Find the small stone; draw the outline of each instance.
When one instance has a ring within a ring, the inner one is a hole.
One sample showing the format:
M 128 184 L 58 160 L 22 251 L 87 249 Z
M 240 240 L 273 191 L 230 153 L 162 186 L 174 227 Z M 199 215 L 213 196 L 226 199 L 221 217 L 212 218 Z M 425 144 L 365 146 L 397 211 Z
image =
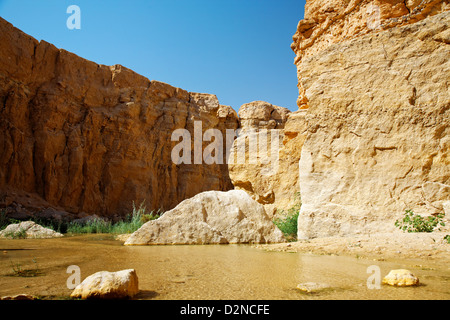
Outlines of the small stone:
M 297 285 L 297 289 L 303 292 L 308 293 L 316 293 L 325 289 L 327 289 L 331 288 L 330 285 L 323 283 L 305 282 L 307 283 L 302 283 Z
M 395 270 L 391 270 L 387 276 L 383 278 L 383 284 L 387 284 L 388 285 L 401 287 L 408 286 L 415 286 L 419 284 L 419 280 L 411 271 L 404 269 L 399 269 Z

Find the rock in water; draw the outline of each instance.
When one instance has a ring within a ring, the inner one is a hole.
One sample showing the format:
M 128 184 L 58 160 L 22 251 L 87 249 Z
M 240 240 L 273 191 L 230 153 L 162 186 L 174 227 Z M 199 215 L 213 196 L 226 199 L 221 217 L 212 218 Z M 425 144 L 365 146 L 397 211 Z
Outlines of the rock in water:
M 232 190 L 227 192 L 212 191 L 204 192 L 182 202 L 175 208 L 167 212 L 160 218 L 146 223 L 129 237 L 124 245 L 176 244 L 216 244 L 239 243 L 269 243 L 284 242 L 283 234 L 273 223 L 266 213 L 263 206 L 252 199 L 244 190 Z
M 391 270 L 387 276 L 383 279 L 383 284 L 387 284 L 393 286 L 397 286 L 401 287 L 408 286 L 415 286 L 419 284 L 419 280 L 411 271 L 404 269 L 398 269 L 396 270 Z
M 47 228 L 45 228 L 38 224 L 32 221 L 26 221 L 18 224 L 11 224 L 7 226 L 4 230 L 0 231 L 0 238 L 41 238 L 39 239 L 46 238 L 52 238 L 63 237 L 63 234 L 59 233 Z
M 133 269 L 121 270 L 123 271 L 114 272 L 100 271 L 88 277 L 80 284 L 75 288 L 71 295 L 72 298 L 91 299 L 119 299 L 130 298 L 134 296 L 139 292 L 138 283 L 138 278 L 135 270 Z
M 333 288 L 329 285 L 324 283 L 307 282 L 305 283 L 301 283 L 297 285 L 297 289 L 305 293 L 316 293 L 327 290 Z

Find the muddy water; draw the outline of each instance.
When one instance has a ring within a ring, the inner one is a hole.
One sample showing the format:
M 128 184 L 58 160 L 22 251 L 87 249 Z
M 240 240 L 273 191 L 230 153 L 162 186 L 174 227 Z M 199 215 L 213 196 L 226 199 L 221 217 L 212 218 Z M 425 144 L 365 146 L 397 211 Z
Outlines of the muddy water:
M 337 256 L 319 256 L 308 254 L 263 251 L 247 245 L 163 246 L 127 247 L 105 235 L 88 235 L 42 240 L 0 240 L 0 296 L 27 293 L 54 299 L 62 299 L 70 295 L 71 290 L 67 288 L 67 267 L 71 265 L 79 265 L 82 279 L 100 270 L 114 271 L 131 268 L 136 269 L 138 275 L 140 292 L 136 299 L 228 299 L 232 300 L 249 299 L 281 299 L 285 300 L 298 299 L 441 299 L 450 300 L 450 269 L 446 267 L 433 268 L 396 262 L 373 261 Z M 382 285 L 380 289 L 368 289 L 367 284 L 368 277 L 367 268 L 372 265 L 379 266 L 383 278 L 391 269 L 408 268 L 420 278 L 422 285 L 414 288 L 396 288 Z M 328 284 L 331 288 L 315 294 L 303 294 L 296 289 L 297 283 L 312 282 Z M 13 271 L 19 269 L 24 270 L 39 270 L 33 277 L 20 277 Z

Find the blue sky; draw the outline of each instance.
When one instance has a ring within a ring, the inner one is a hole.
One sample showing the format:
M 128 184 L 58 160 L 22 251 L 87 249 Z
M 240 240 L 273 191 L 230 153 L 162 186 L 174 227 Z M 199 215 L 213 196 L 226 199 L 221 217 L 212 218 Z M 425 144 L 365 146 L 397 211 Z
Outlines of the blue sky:
M 28 34 L 39 40 L 44 40 L 100 64 L 110 65 L 121 64 L 153 80 L 162 81 L 189 91 L 217 94 L 221 104 L 230 105 L 237 111 L 242 104 L 261 99 L 296 111 L 297 87 L 296 67 L 293 63 L 295 56 L 290 47 L 298 21 L 303 19 L 305 0 L 133 0 L 123 1 L 79 0 L 0 0 L 0 16 Z M 68 6 L 74 4 L 81 8 L 81 30 L 69 30 L 65 24 L 70 15 L 66 13 Z

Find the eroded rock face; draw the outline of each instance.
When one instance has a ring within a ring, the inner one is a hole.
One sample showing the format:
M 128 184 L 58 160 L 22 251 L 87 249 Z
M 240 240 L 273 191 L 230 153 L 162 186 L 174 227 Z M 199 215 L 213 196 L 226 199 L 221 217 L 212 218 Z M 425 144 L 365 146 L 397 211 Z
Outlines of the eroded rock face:
M 288 209 L 294 205 L 297 200 L 296 194 L 299 190 L 298 181 L 299 174 L 298 165 L 301 153 L 301 147 L 304 141 L 306 129 L 305 110 L 291 112 L 284 108 L 273 109 L 270 104 L 261 102 L 242 105 L 239 111 L 242 128 L 239 137 L 235 140 L 230 153 L 229 164 L 229 171 L 232 182 L 236 189 L 246 190 L 255 200 L 264 205 L 269 215 L 275 214 L 277 210 Z M 283 115 L 278 122 L 269 118 L 270 114 Z M 272 121 L 272 125 L 266 125 Z
M 448 86 L 450 48 L 447 40 L 450 21 L 450 12 L 444 12 L 412 24 L 364 36 L 330 46 L 321 52 L 302 60 L 302 83 L 309 102 L 309 109 L 306 116 L 308 132 L 302 151 L 300 163 L 300 190 L 303 204 L 298 221 L 298 239 L 326 236 L 395 231 L 394 221 L 402 217 L 407 208 L 418 214 L 427 215 L 445 211 L 450 195 L 450 98 Z
M 276 106 L 264 101 L 254 101 L 241 106 L 238 112 L 240 122 L 240 126 L 243 131 L 255 129 L 283 129 L 290 111 L 286 108 L 278 106 Z
M 225 129 L 236 129 L 238 125 L 237 114 L 231 107 L 220 105 L 216 95 L 191 93 L 158 81 L 152 81 L 120 65 L 110 66 L 99 65 L 42 41 L 38 42 L 0 18 L 0 107 L 0 203 L 5 206 L 15 206 L 18 202 L 21 208 L 42 210 L 48 205 L 74 214 L 85 213 L 103 216 L 130 214 L 133 201 L 138 204 L 144 201 L 148 209 L 171 209 L 181 201 L 205 190 L 228 190 L 233 188 L 225 161 L 220 164 L 207 165 L 197 164 L 174 164 L 171 159 L 171 151 L 178 141 L 171 141 L 172 132 L 177 129 L 187 129 L 194 140 L 194 121 L 201 121 L 203 132 L 211 128 L 220 130 L 225 135 Z
M 450 9 L 450 3 L 446 0 L 355 0 L 351 1 L 333 0 L 306 0 L 304 20 L 299 22 L 291 47 L 296 54 L 295 64 L 297 65 L 299 82 L 299 97 L 297 103 L 300 108 L 308 108 L 309 98 L 302 83 L 304 67 L 302 65 L 302 60 L 317 54 L 331 45 L 371 33 L 377 33 L 392 28 L 414 23 Z
M 125 245 L 157 245 L 180 244 L 211 244 L 256 243 L 275 243 L 284 241 L 283 234 L 273 223 L 266 213 L 263 206 L 252 199 L 244 190 L 232 190 L 226 192 L 212 191 L 204 192 L 182 202 L 172 210 L 165 213 L 159 219 L 148 222 L 135 232 L 125 241 Z

